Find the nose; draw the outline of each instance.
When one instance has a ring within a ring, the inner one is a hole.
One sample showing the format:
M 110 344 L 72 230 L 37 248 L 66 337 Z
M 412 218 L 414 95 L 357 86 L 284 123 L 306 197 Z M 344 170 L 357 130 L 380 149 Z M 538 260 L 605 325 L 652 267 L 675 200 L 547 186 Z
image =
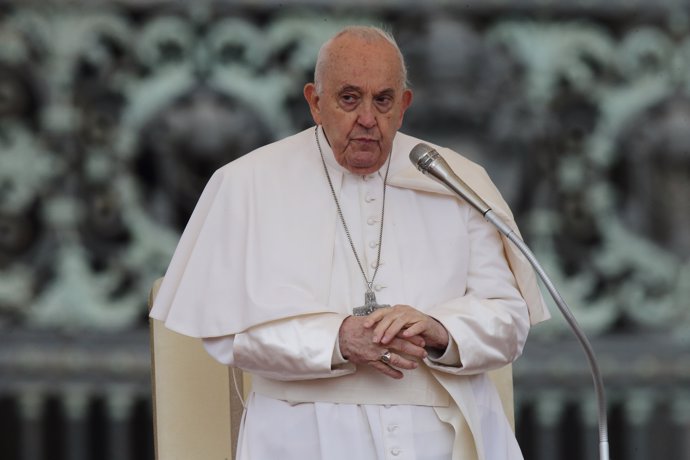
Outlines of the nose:
M 368 129 L 373 128 L 377 123 L 372 103 L 367 102 L 362 104 L 358 108 L 358 117 L 357 122 L 362 126 Z

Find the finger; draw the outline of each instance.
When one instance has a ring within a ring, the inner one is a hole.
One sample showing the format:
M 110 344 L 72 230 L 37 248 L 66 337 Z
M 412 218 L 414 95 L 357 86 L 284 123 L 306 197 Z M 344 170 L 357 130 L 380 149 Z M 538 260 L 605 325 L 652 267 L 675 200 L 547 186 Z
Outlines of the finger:
M 392 314 L 388 314 L 383 317 L 378 323 L 375 328 L 373 332 L 372 339 L 373 342 L 378 343 L 382 340 L 381 339 L 395 319 L 396 319 L 396 315 Z
M 402 369 L 412 370 L 417 368 L 418 364 L 416 361 L 408 359 L 404 357 L 397 353 L 391 353 L 391 357 L 390 359 L 389 366 Z
M 424 339 L 421 335 L 413 335 L 409 337 L 405 333 L 406 329 L 402 331 L 397 336 L 397 337 L 403 339 L 403 340 L 411 343 L 416 346 L 421 347 L 425 347 L 426 343 Z
M 379 361 L 371 361 L 369 364 L 378 371 L 390 377 L 395 379 L 399 379 L 403 378 L 403 373 L 400 371 L 386 364 Z
M 397 352 L 423 359 L 427 357 L 427 351 L 423 347 L 413 344 L 406 340 L 402 339 L 396 338 L 389 344 L 389 348 Z
M 367 316 L 365 321 L 363 324 L 363 328 L 371 328 L 385 316 L 391 309 L 387 308 L 382 308 L 376 310 Z
M 416 333 L 424 336 L 426 344 L 425 346 L 430 346 L 444 348 L 447 346 L 449 340 L 449 336 L 448 332 L 443 325 L 432 318 L 430 318 L 420 324 L 416 324 L 401 333 L 401 335 L 405 339 L 407 334 L 414 334 Z
M 406 338 L 420 335 L 427 331 L 428 326 L 425 321 L 420 321 L 411 325 L 400 334 Z
M 402 331 L 412 324 L 413 319 L 405 315 L 394 319 L 385 331 L 381 338 L 381 344 L 387 344 L 396 336 Z

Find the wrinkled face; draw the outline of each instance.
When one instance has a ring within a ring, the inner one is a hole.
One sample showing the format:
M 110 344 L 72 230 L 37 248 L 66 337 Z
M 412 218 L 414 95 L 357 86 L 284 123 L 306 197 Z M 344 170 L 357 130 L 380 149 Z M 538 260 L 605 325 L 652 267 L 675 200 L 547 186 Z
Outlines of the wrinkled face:
M 337 162 L 351 172 L 364 175 L 377 171 L 384 164 L 391 151 L 393 139 L 402 122 L 404 113 L 412 101 L 412 91 L 404 88 L 402 64 L 395 48 L 384 39 L 369 41 L 347 34 L 335 39 L 330 45 L 321 77 L 321 92 L 317 92 L 315 85 L 311 82 L 305 86 L 304 93 L 316 124 L 322 125 Z

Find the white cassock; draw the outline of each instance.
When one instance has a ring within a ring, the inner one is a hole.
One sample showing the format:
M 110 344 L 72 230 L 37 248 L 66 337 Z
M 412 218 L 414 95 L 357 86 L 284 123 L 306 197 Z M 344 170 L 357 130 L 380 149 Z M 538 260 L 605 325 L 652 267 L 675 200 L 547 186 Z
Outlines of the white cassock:
M 364 366 L 358 368 L 341 357 L 337 342 L 339 326 L 353 307 L 364 304 L 365 283 L 337 215 L 314 138 L 313 128 L 247 155 L 217 171 L 200 200 L 180 242 L 151 313 L 173 330 L 204 339 L 205 348 L 219 361 L 249 371 L 255 376 L 239 441 L 240 459 L 470 459 L 503 460 L 523 458 L 488 371 L 504 367 L 520 356 L 530 325 L 548 318 L 531 271 L 479 214 L 412 169 L 406 155 L 419 140 L 398 132 L 394 142 L 386 199 L 381 262 L 374 286 L 379 303 L 411 305 L 441 321 L 453 339 L 447 351 L 396 381 Z M 378 248 L 384 170 L 367 176 L 352 175 L 336 163 L 325 139 L 321 137 L 325 158 L 354 243 L 369 278 L 373 274 Z M 504 210 L 505 206 L 493 189 L 486 200 Z

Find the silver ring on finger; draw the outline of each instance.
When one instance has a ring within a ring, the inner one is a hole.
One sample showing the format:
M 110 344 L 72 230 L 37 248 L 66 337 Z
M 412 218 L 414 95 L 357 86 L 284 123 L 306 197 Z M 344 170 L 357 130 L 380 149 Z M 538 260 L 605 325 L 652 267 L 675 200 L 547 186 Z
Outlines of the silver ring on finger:
M 382 353 L 379 359 L 379 360 L 385 364 L 390 364 L 391 360 L 391 352 L 388 350 L 387 350 L 383 353 Z

